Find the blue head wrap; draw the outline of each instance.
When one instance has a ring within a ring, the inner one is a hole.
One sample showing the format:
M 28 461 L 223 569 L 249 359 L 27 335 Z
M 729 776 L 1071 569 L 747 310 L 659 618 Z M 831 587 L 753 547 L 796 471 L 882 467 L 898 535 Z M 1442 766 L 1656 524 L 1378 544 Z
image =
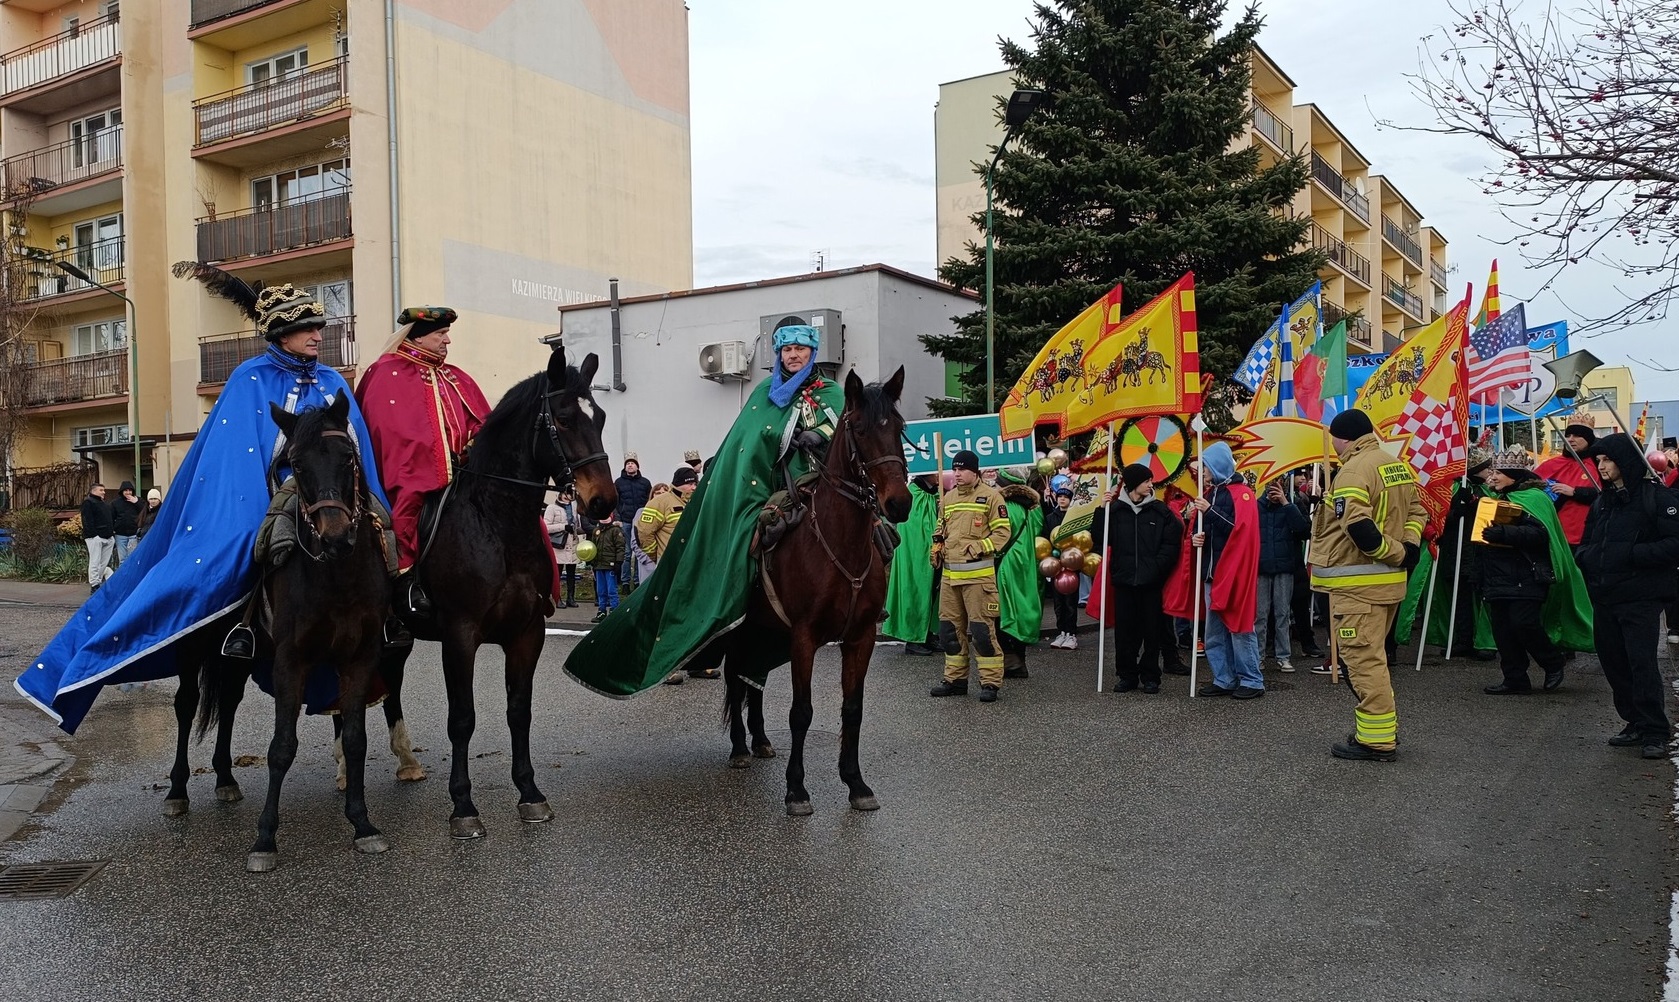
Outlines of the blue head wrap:
M 1216 442 L 1206 448 L 1201 458 L 1213 482 L 1222 484 L 1230 481 L 1235 477 L 1236 469 L 1235 460 L 1229 445 L 1223 442 Z
M 783 408 L 789 405 L 798 390 L 815 370 L 814 356 L 820 345 L 820 332 L 817 328 L 806 325 L 789 325 L 778 327 L 773 334 L 772 344 L 777 356 L 772 374 L 770 398 L 775 405 Z M 797 345 L 809 347 L 812 351 L 812 360 L 790 377 L 785 374 L 780 362 L 779 352 L 784 346 Z

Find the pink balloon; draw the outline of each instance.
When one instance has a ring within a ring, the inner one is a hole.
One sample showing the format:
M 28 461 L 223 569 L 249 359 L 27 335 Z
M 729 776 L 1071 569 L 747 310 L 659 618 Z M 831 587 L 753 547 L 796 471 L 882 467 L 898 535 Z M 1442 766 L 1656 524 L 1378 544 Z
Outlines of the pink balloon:
M 1668 468 L 1668 461 L 1665 453 L 1659 450 L 1652 450 L 1647 454 L 1647 458 L 1653 470 L 1658 473 L 1665 473 Z
M 1078 574 L 1070 571 L 1063 571 L 1056 576 L 1053 582 L 1053 588 L 1059 593 L 1065 595 L 1073 595 L 1077 593 L 1080 587 Z
M 956 475 L 954 471 L 945 471 L 942 478 L 943 488 L 947 492 L 955 488 L 956 484 Z

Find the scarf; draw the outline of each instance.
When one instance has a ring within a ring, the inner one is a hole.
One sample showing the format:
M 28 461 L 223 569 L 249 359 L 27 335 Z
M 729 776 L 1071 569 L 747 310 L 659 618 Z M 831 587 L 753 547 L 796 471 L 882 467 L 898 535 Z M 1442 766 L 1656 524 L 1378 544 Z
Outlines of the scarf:
M 779 408 L 785 408 L 790 405 L 801 386 L 811 377 L 815 368 L 814 356 L 799 372 L 788 377 L 778 359 L 771 381 L 770 400 Z
M 301 357 L 282 350 L 276 345 L 271 345 L 265 350 L 268 357 L 285 371 L 308 381 L 315 381 L 318 359 Z

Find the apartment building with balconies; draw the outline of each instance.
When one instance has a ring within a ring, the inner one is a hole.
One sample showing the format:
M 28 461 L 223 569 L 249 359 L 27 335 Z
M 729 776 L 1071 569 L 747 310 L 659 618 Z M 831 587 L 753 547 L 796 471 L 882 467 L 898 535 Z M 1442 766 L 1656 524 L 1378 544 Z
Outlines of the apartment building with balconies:
M 1422 215 L 1333 122 L 1320 103 L 1301 101 L 1294 80 L 1261 49 L 1253 49 L 1250 128 L 1233 146 L 1258 148 L 1263 165 L 1300 153 L 1306 158 L 1310 180 L 1284 212 L 1310 218 L 1306 240 L 1326 253 L 1328 261 L 1321 273 L 1326 324 L 1349 318 L 1349 352 L 1362 353 L 1388 351 L 1413 328 L 1444 311 L 1448 242 L 1437 229 L 1421 226 Z M 962 254 L 965 243 L 984 239 L 970 219 L 984 205 L 984 187 L 972 164 L 985 162 L 1002 134 L 996 119 L 997 98 L 1012 91 L 1015 82 L 1007 71 L 941 84 L 935 119 L 938 261 Z
M 315 292 L 330 316 L 321 357 L 353 379 L 379 353 L 402 305 L 447 304 L 461 312 L 451 357 L 477 376 L 491 398 L 544 363 L 556 303 L 600 298 L 614 276 L 628 295 L 689 287 L 692 261 L 686 10 L 680 0 L 140 0 L 0 0 L 0 192 L 9 232 L 27 256 L 24 304 L 34 361 L 27 384 L 31 427 L 10 460 L 12 470 L 88 458 L 109 481 L 134 477 L 129 429 L 140 430 L 143 482 L 167 482 L 233 368 L 266 346 L 232 305 L 168 274 L 170 262 L 191 259 L 214 264 L 249 281 L 286 282 Z

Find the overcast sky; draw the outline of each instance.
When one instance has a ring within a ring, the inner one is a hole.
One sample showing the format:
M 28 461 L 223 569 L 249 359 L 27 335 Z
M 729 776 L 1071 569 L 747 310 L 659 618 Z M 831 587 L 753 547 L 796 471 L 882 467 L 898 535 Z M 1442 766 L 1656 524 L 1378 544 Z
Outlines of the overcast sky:
M 814 251 L 822 251 L 829 269 L 882 261 L 926 276 L 935 274 L 934 111 L 939 83 L 1003 69 L 997 37 L 1027 42 L 1031 4 L 1025 0 L 690 0 L 696 286 L 809 272 Z M 1493 243 L 1511 233 L 1473 179 L 1488 157 L 1478 142 L 1377 128 L 1377 119 L 1431 124 L 1432 114 L 1414 96 L 1404 75 L 1417 70 L 1420 39 L 1451 19 L 1445 0 L 1407 0 L 1403 16 L 1379 13 L 1388 4 L 1263 0 L 1261 45 L 1296 82 L 1296 102 L 1316 102 L 1381 173 L 1389 176 L 1448 241 L 1454 295 L 1473 282 L 1477 308 L 1491 258 L 1499 258 L 1504 306 L 1526 298 L 1540 284 L 1512 248 Z M 1679 374 L 1658 372 L 1635 359 L 1679 365 L 1679 323 L 1574 340 L 1610 364 L 1632 364 L 1639 399 L 1679 399 Z M 1563 298 L 1585 313 L 1605 312 L 1614 295 L 1604 274 L 1581 272 L 1558 284 Z M 1528 304 L 1530 325 L 1569 318 L 1560 300 L 1547 293 Z

